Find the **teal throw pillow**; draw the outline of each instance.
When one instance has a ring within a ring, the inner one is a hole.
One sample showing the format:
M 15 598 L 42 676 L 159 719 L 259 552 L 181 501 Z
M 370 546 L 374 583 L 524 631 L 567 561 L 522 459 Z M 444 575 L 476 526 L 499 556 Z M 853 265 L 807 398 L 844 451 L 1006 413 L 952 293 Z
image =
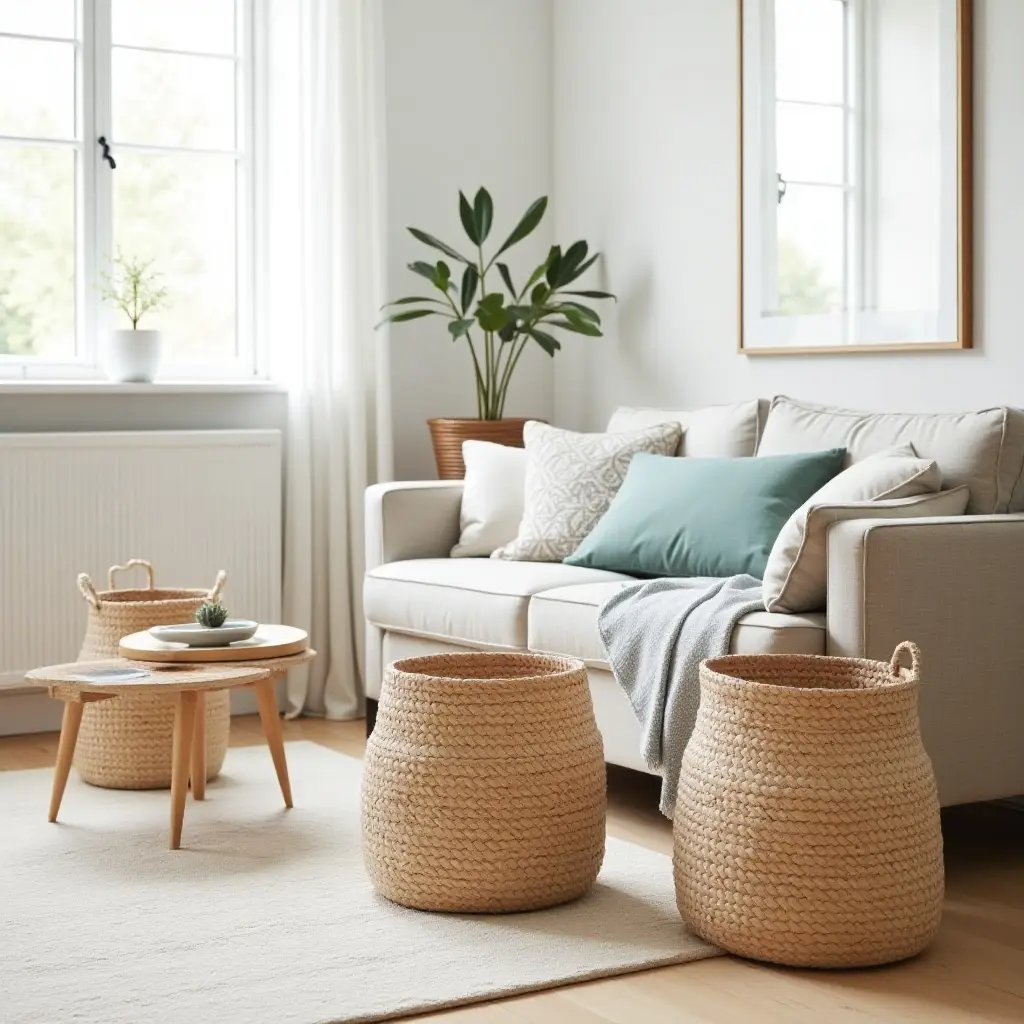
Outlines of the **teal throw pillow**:
M 817 452 L 763 457 L 708 459 L 637 454 L 632 458 L 625 480 L 605 514 L 573 554 L 563 560 L 568 564 L 621 572 L 641 577 L 727 577 L 745 572 L 761 580 L 774 542 L 790 516 L 844 467 L 845 448 Z

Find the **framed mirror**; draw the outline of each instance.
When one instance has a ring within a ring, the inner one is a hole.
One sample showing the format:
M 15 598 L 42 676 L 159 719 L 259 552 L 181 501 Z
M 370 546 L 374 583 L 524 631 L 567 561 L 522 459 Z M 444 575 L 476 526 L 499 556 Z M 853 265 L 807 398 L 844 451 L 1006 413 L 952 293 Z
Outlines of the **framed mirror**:
M 740 351 L 746 354 L 903 351 L 970 348 L 972 320 L 972 86 L 973 0 L 740 0 Z

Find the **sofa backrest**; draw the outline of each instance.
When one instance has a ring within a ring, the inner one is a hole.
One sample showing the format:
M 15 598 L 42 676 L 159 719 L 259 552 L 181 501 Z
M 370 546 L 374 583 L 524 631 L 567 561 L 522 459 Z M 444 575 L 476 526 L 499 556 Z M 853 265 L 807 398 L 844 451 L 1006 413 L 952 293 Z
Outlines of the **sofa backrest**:
M 685 411 L 643 408 L 619 407 L 613 412 L 606 429 L 610 434 L 638 430 L 665 423 L 679 423 L 683 429 L 683 436 L 676 454 L 693 457 L 714 458 L 749 457 L 755 454 L 758 437 L 758 399 L 742 403 L 707 407 L 702 409 Z
M 942 473 L 944 489 L 967 485 L 971 491 L 967 514 L 1005 513 L 1024 510 L 1024 410 L 997 408 L 962 414 L 871 413 L 819 406 L 780 396 L 773 399 L 758 442 L 757 455 L 787 454 L 845 446 L 854 462 L 896 444 L 911 442 L 920 456 L 936 460 Z

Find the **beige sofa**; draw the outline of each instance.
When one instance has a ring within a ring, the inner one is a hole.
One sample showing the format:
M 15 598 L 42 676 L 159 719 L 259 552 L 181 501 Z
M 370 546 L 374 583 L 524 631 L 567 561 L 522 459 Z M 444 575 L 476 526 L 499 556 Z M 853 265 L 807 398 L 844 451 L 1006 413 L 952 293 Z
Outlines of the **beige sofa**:
M 671 419 L 684 424 L 680 456 L 751 456 L 846 446 L 854 461 L 897 442 L 912 441 L 919 454 L 938 461 L 947 487 L 969 485 L 968 516 L 944 519 L 864 519 L 835 523 L 828 532 L 828 607 L 819 613 L 798 615 L 757 612 L 743 618 L 733 633 L 734 653 L 793 652 L 888 658 L 898 642 L 911 638 L 921 646 L 926 667 L 920 710 L 925 743 L 933 760 L 943 805 L 1024 794 L 1024 514 L 1024 412 L 1000 408 L 961 416 L 854 413 L 778 398 L 771 403 L 757 402 L 697 411 L 617 410 L 608 429 L 620 430 Z M 447 557 L 459 536 L 461 482 L 408 482 L 377 485 L 367 491 L 367 571 L 363 596 L 367 625 L 367 697 L 378 698 L 383 665 L 399 658 L 444 651 L 527 650 L 577 656 L 588 666 L 592 695 L 609 762 L 644 771 L 639 724 L 610 671 L 596 628 L 598 607 L 628 576 L 566 565 Z

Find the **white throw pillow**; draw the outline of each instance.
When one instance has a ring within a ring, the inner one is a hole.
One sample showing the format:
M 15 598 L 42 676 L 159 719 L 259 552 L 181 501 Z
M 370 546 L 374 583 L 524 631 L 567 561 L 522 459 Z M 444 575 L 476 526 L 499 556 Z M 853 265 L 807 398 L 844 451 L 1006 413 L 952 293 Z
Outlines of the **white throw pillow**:
M 460 540 L 451 550 L 451 557 L 488 557 L 497 549 L 515 539 L 523 516 L 525 479 L 527 458 L 524 449 L 478 440 L 463 441 L 462 452 L 466 469 L 460 515 Z
M 711 458 L 752 457 L 755 453 L 758 439 L 759 403 L 755 400 L 729 405 L 711 406 L 695 410 L 671 410 L 648 408 L 619 407 L 613 413 L 606 428 L 609 433 L 638 430 L 669 422 L 678 422 L 683 430 L 683 437 L 675 454 L 681 456 Z
M 877 505 L 936 493 L 942 485 L 941 473 L 933 460 L 918 458 L 909 443 L 880 452 L 853 464 L 822 487 L 789 518 L 774 543 L 765 571 L 763 589 L 766 610 L 782 612 L 816 611 L 824 607 L 826 592 L 826 533 L 831 521 L 828 515 L 815 515 L 819 510 L 832 507 L 855 510 L 866 505 L 873 515 Z M 963 509 L 948 513 L 943 505 L 941 512 L 917 511 L 916 515 L 962 514 Z M 897 513 L 904 507 L 896 505 Z
M 678 446 L 682 431 L 678 423 L 662 424 L 635 432 L 596 434 L 578 433 L 531 421 L 523 428 L 527 458 L 524 514 L 516 539 L 493 553 L 492 557 L 510 560 L 537 561 L 561 561 L 575 550 L 605 512 L 624 479 L 633 455 L 640 452 L 671 456 Z

